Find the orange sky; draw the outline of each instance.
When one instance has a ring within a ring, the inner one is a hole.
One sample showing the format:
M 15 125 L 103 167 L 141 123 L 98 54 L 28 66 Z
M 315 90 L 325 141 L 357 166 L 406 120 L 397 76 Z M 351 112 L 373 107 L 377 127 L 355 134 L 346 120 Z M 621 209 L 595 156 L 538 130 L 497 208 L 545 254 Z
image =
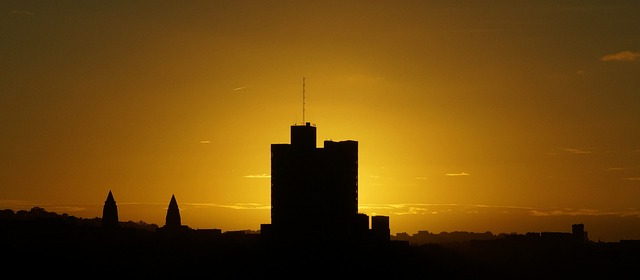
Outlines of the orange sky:
M 99 216 L 110 189 L 118 204 L 120 219 L 163 224 L 171 195 L 176 195 L 184 224 L 194 228 L 259 229 L 260 223 L 270 223 L 270 144 L 289 142 L 289 126 L 302 122 L 302 78 L 306 79 L 306 120 L 318 125 L 318 146 L 325 140 L 359 140 L 359 204 L 361 213 L 390 216 L 391 233 L 424 230 L 435 232 L 460 230 L 484 232 L 570 231 L 572 223 L 583 223 L 592 240 L 640 239 L 640 54 L 640 1 L 245 1 L 3 1 L 0 5 L 0 121 L 0 208 L 27 209 L 37 206 L 53 211 L 88 218 Z

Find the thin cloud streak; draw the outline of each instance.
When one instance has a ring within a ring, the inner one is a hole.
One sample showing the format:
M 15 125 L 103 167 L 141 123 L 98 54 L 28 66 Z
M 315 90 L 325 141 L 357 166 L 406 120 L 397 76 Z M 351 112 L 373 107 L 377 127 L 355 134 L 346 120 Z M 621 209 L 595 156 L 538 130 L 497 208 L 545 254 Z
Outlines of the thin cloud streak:
M 572 148 L 565 148 L 561 150 L 569 153 L 578 154 L 589 154 L 593 153 L 592 151 L 588 150 Z
M 262 173 L 264 174 L 260 174 L 248 175 L 244 176 L 245 178 L 260 179 L 264 179 L 271 178 L 271 175 L 267 174 Z
M 468 176 L 471 174 L 464 172 L 460 172 L 462 173 L 450 173 L 444 174 L 447 176 Z
M 544 217 L 553 216 L 613 216 L 626 217 L 631 216 L 640 217 L 640 211 L 633 209 L 629 209 L 622 211 L 601 210 L 595 209 L 577 209 L 566 208 L 562 209 L 552 209 L 544 210 L 538 209 L 530 211 L 531 216 L 546 216 Z
M 15 208 L 28 207 L 34 205 L 35 203 L 31 201 L 19 200 L 0 200 L 0 207 L 7 208 Z
M 629 216 L 640 217 L 640 210 L 635 209 L 613 210 L 585 209 L 559 208 L 553 208 L 547 209 L 522 206 L 506 206 L 502 205 L 470 204 L 361 204 L 358 209 L 374 212 L 384 213 L 390 215 L 434 215 L 446 213 L 463 213 L 470 214 L 493 213 L 497 212 L 504 213 L 517 213 L 528 216 L 545 217 L 553 217 L 566 216 L 570 217 L 577 216 L 614 216 L 627 217 Z
M 613 61 L 618 61 L 627 62 L 640 61 L 640 52 L 627 51 L 623 51 L 618 53 L 603 55 L 605 56 L 601 57 L 601 61 L 606 61 L 604 62 Z
M 34 15 L 34 13 L 29 11 L 23 10 L 13 10 L 9 13 L 16 14 L 32 16 Z
M 622 170 L 626 170 L 629 168 L 621 167 L 609 167 L 611 168 L 607 168 L 607 170 L 612 171 Z
M 271 205 L 266 205 L 258 203 L 235 203 L 229 204 L 207 203 L 180 203 L 181 207 L 183 205 L 192 207 L 203 208 L 224 208 L 238 210 L 267 210 L 271 209 Z
M 32 201 L 16 200 L 2 200 L 0 203 L 0 209 L 11 209 L 15 211 L 19 211 L 23 210 L 28 211 L 35 207 L 39 207 L 45 209 L 46 211 L 60 213 L 58 214 L 67 213 L 81 212 L 87 210 L 87 207 L 83 206 L 73 205 L 57 205 L 37 203 Z

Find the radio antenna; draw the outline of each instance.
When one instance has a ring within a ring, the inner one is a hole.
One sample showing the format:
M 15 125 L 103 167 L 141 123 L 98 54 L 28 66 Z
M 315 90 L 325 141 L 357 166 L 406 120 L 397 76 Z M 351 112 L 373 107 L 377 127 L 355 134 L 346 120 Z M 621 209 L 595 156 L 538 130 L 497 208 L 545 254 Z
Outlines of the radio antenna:
M 303 77 L 302 94 L 302 116 L 303 124 L 305 124 L 305 77 Z

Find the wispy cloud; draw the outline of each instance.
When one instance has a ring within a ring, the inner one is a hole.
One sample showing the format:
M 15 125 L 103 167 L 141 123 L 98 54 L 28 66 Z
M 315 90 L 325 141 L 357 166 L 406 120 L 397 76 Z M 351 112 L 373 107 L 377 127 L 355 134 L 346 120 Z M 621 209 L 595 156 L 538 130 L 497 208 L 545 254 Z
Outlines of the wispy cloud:
M 563 151 L 575 154 L 589 154 L 593 153 L 592 151 L 588 150 L 573 148 L 563 148 L 562 151 Z
M 601 57 L 601 61 L 620 61 L 627 62 L 640 61 L 640 52 L 628 51 L 617 52 L 619 53 L 608 54 Z
M 619 211 L 610 210 L 588 209 L 583 209 L 564 208 L 560 209 L 535 209 L 530 211 L 531 216 L 597 216 L 618 216 L 622 217 L 631 216 L 640 216 L 640 211 L 633 209 L 617 210 Z
M 467 214 L 477 214 L 504 213 L 519 214 L 538 217 L 569 216 L 599 216 L 640 217 L 640 210 L 636 209 L 622 209 L 616 210 L 579 208 L 581 209 L 567 208 L 540 208 L 523 206 L 501 205 L 475 204 L 432 204 L 410 203 L 388 203 L 366 204 L 360 203 L 358 211 L 370 213 L 373 215 L 395 215 L 399 216 L 408 215 L 427 215 L 450 214 L 460 213 Z M 270 204 L 250 203 L 231 203 L 227 204 L 211 203 L 180 203 L 180 208 L 222 208 L 238 210 L 267 210 L 271 208 Z
M 626 170 L 629 168 L 621 167 L 611 167 L 606 169 L 609 171 L 613 171 L 622 170 Z
M 16 14 L 32 16 L 35 15 L 32 12 L 24 10 L 13 10 L 9 13 Z
M 629 178 L 624 178 L 625 180 L 634 181 L 640 181 L 640 177 L 627 177 Z
M 471 174 L 464 172 L 460 172 L 462 173 L 450 173 L 444 174 L 447 176 L 468 176 Z
M 190 202 L 184 202 L 178 201 L 179 206 L 180 210 L 195 209 L 220 208 L 239 210 L 263 210 L 272 208 L 269 204 L 265 204 L 246 202 L 230 203 L 225 204 L 221 203 L 212 203 Z M 168 203 L 164 202 L 151 203 L 145 202 L 118 202 L 118 205 L 123 206 L 154 206 L 162 207 L 166 210 Z M 45 207 L 45 209 L 49 210 L 49 207 Z M 62 206 L 56 206 L 59 207 L 64 207 Z
M 181 209 L 183 205 L 184 207 L 205 208 L 224 208 L 238 210 L 261 210 L 270 209 L 272 206 L 258 203 L 232 203 L 228 204 L 208 203 L 180 203 Z
M 35 203 L 31 201 L 17 200 L 0 200 L 0 208 L 10 206 L 7 208 L 19 208 L 32 207 Z
M 396 215 L 400 216 L 407 215 L 428 215 L 451 214 L 458 213 L 475 215 L 476 214 L 516 214 L 528 216 L 544 217 L 559 216 L 606 216 L 606 215 L 623 217 L 634 216 L 640 217 L 640 210 L 636 209 L 609 210 L 593 209 L 553 208 L 541 208 L 522 206 L 475 204 L 416 204 L 409 203 L 407 204 L 397 203 L 395 204 L 360 204 L 359 209 L 364 212 L 386 215 Z
M 60 213 L 71 213 L 85 211 L 86 207 L 82 206 L 72 205 L 57 205 L 38 203 L 32 201 L 12 200 L 2 200 L 0 203 L 0 209 L 11 209 L 15 211 L 26 210 L 26 211 L 30 210 L 35 207 L 39 207 L 45 209 L 46 211 Z
M 628 217 L 640 217 L 640 210 L 633 208 L 618 209 L 554 208 L 543 208 L 522 206 L 477 204 L 433 203 L 377 203 L 373 204 L 359 203 L 359 212 L 371 215 L 405 216 L 410 215 L 455 215 L 459 214 L 472 215 L 499 215 L 508 214 L 538 217 L 566 217 L 587 216 L 596 217 L 605 216 Z M 189 211 L 197 209 L 229 209 L 233 210 L 266 211 L 271 209 L 271 204 L 248 202 L 223 203 L 179 202 L 180 209 Z M 87 212 L 87 207 L 74 205 L 36 205 L 50 212 L 71 214 L 82 213 L 81 217 L 93 217 Z M 33 202 L 4 200 L 0 202 L 0 209 L 29 210 L 34 206 Z M 128 202 L 119 202 L 118 206 L 145 206 L 166 207 L 167 202 L 150 203 Z M 92 205 L 88 208 L 101 208 L 101 206 Z
M 261 174 L 255 174 L 243 176 L 246 178 L 261 179 L 270 178 L 272 177 L 268 174 L 264 174 L 265 173 Z
M 426 213 L 429 211 L 428 206 L 433 204 L 360 204 L 358 209 L 367 210 L 374 213 L 379 212 L 387 214 L 398 215 L 417 215 Z
M 386 215 L 433 215 L 451 213 L 466 213 L 471 214 L 490 211 L 508 212 L 515 211 L 528 211 L 534 208 L 529 207 L 507 206 L 497 206 L 480 204 L 476 205 L 462 204 L 426 204 L 412 203 L 406 204 L 399 203 L 395 204 L 360 204 L 358 209 L 376 213 L 382 213 Z
M 243 90 L 247 88 L 246 86 L 243 86 L 239 87 L 232 89 L 234 91 L 238 91 Z
M 640 170 L 640 166 L 616 166 L 614 167 L 610 167 L 606 169 L 609 171 L 615 171 L 632 170 Z
M 200 144 L 209 144 L 212 142 L 209 140 L 202 140 L 201 139 Z

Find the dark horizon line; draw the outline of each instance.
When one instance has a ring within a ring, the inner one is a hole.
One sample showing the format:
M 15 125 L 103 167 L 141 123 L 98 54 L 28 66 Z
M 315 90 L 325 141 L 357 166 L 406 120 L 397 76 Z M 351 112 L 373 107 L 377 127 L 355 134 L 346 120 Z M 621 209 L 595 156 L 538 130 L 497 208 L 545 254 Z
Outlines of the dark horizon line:
M 396 240 L 417 239 L 426 235 L 434 236 L 461 235 L 459 234 L 476 235 L 489 234 L 494 238 L 514 236 L 541 236 L 564 235 L 571 234 L 571 232 L 559 231 L 545 231 L 520 233 L 516 232 L 503 232 L 495 233 L 491 231 L 478 232 L 462 230 L 446 231 L 442 231 L 437 233 L 426 230 L 418 230 L 417 232 L 410 234 L 406 232 L 398 232 L 395 234 L 390 234 L 391 240 Z M 96 227 L 100 227 L 100 223 L 103 219 L 100 217 L 87 218 L 79 217 L 65 213 L 51 212 L 42 207 L 35 206 L 29 210 L 15 210 L 7 208 L 0 210 L 0 220 L 6 219 L 7 215 L 6 211 L 11 211 L 14 218 L 22 213 L 29 215 L 17 220 L 33 220 L 39 218 L 64 218 L 77 219 L 81 222 L 88 222 L 93 221 Z M 142 220 L 136 221 L 128 220 L 130 221 L 118 221 L 118 224 L 126 228 L 128 227 L 142 229 L 148 231 L 155 231 L 164 227 L 154 223 L 149 223 Z M 233 233 L 260 234 L 260 229 L 224 230 L 220 228 L 193 228 L 186 225 L 182 225 L 185 229 L 197 231 L 218 230 L 222 233 Z M 621 239 L 616 242 L 635 241 L 640 239 Z M 588 242 L 596 242 L 588 239 L 588 236 L 584 236 Z M 617 243 L 614 241 L 607 241 L 606 243 Z M 580 225 L 585 226 L 582 224 L 574 224 L 571 226 Z M 601 243 L 604 241 L 598 240 L 597 242 Z

